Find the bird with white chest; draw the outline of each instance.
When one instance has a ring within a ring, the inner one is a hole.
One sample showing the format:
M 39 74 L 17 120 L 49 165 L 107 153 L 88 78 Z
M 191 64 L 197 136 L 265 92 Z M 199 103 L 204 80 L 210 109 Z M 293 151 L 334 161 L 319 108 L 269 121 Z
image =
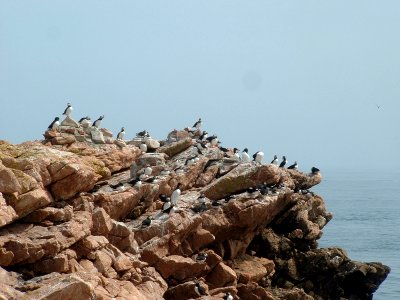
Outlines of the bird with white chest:
M 260 163 L 261 165 L 262 161 L 263 157 L 264 157 L 264 153 L 261 151 L 256 152 L 253 156 L 253 161 L 257 162 L 255 163 Z
M 171 196 L 171 204 L 174 206 L 176 206 L 181 194 L 181 188 L 180 190 L 181 184 L 178 184 L 177 188 L 174 190 Z
M 242 152 L 242 162 L 246 163 L 249 162 L 250 162 L 250 157 L 248 153 L 248 149 L 246 147 Z
M 118 133 L 117 138 L 119 140 L 123 140 L 125 135 L 125 129 L 126 128 L 122 127 L 120 132 Z
M 67 107 L 64 111 L 63 115 L 65 115 L 69 117 L 71 114 L 73 110 L 73 108 L 71 104 L 72 103 L 67 103 Z
M 48 130 L 57 130 L 60 125 L 59 119 L 60 119 L 59 117 L 55 117 L 55 118 L 52 123 L 48 126 Z
M 92 125 L 94 127 L 99 128 L 101 125 L 102 120 L 104 119 L 104 115 L 100 116 L 97 120 L 96 119 Z

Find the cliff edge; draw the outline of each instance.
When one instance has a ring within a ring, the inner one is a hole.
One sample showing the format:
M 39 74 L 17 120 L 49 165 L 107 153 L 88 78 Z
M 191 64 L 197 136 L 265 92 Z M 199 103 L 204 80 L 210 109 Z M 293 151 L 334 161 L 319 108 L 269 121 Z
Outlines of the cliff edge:
M 332 218 L 321 197 L 312 192 L 311 188 L 322 181 L 321 172 L 305 173 L 268 164 L 242 161 L 235 156 L 234 149 L 223 149 L 216 144 L 200 141 L 201 131 L 173 130 L 164 141 L 157 141 L 144 135 L 128 142 L 112 138 L 110 131 L 85 129 L 76 124 L 67 122 L 55 130 L 47 131 L 43 142 L 28 142 L 16 145 L 0 140 L 0 299 L 175 299 L 372 299 L 372 295 L 390 272 L 390 268 L 380 263 L 353 262 L 341 248 L 318 248 L 317 240 L 321 237 L 323 228 Z

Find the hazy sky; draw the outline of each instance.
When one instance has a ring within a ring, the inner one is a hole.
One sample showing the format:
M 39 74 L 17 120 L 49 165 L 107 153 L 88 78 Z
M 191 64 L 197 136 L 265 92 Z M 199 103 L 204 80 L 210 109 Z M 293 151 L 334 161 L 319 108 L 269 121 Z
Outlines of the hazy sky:
M 400 138 L 400 1 L 338 1 L 266 1 L 64 1 L 0 1 L 0 138 L 16 143 L 42 138 L 42 134 L 54 117 L 61 115 L 68 101 L 73 104 L 75 120 L 88 114 L 93 119 L 105 113 L 104 126 L 116 133 L 124 125 L 129 139 L 145 127 L 157 138 L 164 138 L 170 130 L 192 125 L 200 116 L 204 121 L 204 129 L 219 136 L 223 146 L 247 147 L 253 152 L 263 149 L 269 162 L 274 154 L 287 156 L 290 162 L 298 160 L 300 169 L 307 170 L 314 165 L 322 169 L 365 167 L 400 168 Z

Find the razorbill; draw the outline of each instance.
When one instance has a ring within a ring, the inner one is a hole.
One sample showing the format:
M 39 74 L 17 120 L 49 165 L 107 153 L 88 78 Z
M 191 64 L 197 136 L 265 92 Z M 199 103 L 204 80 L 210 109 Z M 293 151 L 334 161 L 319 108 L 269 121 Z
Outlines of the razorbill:
M 125 188 L 123 183 L 121 182 L 113 185 L 110 185 L 110 187 L 114 189 L 119 191 L 123 191 Z
M 125 135 L 125 129 L 126 128 L 122 127 L 120 132 L 118 133 L 117 138 L 119 140 L 123 140 Z
M 285 164 L 286 166 L 287 160 L 285 156 L 283 156 L 282 159 L 282 161 L 279 166 L 280 168 L 284 168 Z
M 278 160 L 277 155 L 274 155 L 274 157 L 272 161 L 271 160 L 271 164 L 278 165 Z
M 78 123 L 83 124 L 87 123 L 90 124 L 91 118 L 88 116 L 81 118 L 78 122 Z
M 174 206 L 176 206 L 181 194 L 181 192 L 180 188 L 181 184 L 179 183 L 177 187 L 173 192 L 171 196 L 171 204 Z
M 134 186 L 135 187 L 140 187 L 142 184 L 141 180 L 138 178 L 133 178 L 135 179 L 131 179 L 131 180 L 127 182 L 130 184 Z
M 137 133 L 136 136 L 139 137 L 150 137 L 150 135 L 148 131 L 147 130 L 143 130 L 143 131 Z
M 199 282 L 196 282 L 195 287 L 194 289 L 196 294 L 200 296 L 205 295 L 206 295 L 206 290 L 201 286 Z
M 206 139 L 207 139 L 208 135 L 208 132 L 204 131 L 203 131 L 201 136 L 199 138 L 200 141 L 202 141 Z
M 208 254 L 203 252 L 201 253 L 199 253 L 196 258 L 197 263 L 198 262 L 202 262 L 206 261 Z
M 160 200 L 165 203 L 166 202 L 168 201 L 166 200 L 170 199 L 164 194 L 160 194 L 159 197 Z
M 59 117 L 55 117 L 55 119 L 53 121 L 48 127 L 49 130 L 56 130 L 60 125 L 59 119 L 60 119 Z
M 152 221 L 150 220 L 152 219 L 148 216 L 142 223 L 142 228 L 144 228 L 150 226 Z
M 70 116 L 71 114 L 73 109 L 71 103 L 67 103 L 67 107 L 64 111 L 63 115 Z
M 242 152 L 242 161 L 246 163 L 249 162 L 250 162 L 250 158 L 248 154 L 248 150 L 246 147 Z
M 223 298 L 225 300 L 233 300 L 234 299 L 230 292 L 226 292 Z
M 320 170 L 318 168 L 314 167 L 312 167 L 311 170 L 312 174 L 316 174 L 320 172 Z
M 103 121 L 104 115 L 101 116 L 96 120 L 93 122 L 92 126 L 98 128 L 100 127 L 101 123 L 102 119 Z
M 296 160 L 294 163 L 295 164 L 290 165 L 287 169 L 298 169 L 298 165 Z
M 240 150 L 238 148 L 234 148 L 234 156 L 233 154 L 234 158 L 239 159 L 240 159 Z
M 169 198 L 167 198 L 167 201 L 163 204 L 162 211 L 164 213 L 169 213 L 173 207 Z
M 260 151 L 259 151 L 254 154 L 253 155 L 253 161 L 254 161 L 261 164 L 262 162 L 263 156 L 264 158 L 264 153 Z
M 199 130 L 202 124 L 202 121 L 200 117 L 199 120 L 193 124 L 195 125 L 191 126 L 197 130 Z

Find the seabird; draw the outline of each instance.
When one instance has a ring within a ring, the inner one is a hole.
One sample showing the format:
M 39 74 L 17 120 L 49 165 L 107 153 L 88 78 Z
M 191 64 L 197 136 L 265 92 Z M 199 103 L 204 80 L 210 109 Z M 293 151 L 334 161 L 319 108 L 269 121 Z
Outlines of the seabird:
M 240 153 L 239 155 L 240 150 L 238 148 L 234 148 L 234 157 L 238 159 L 240 159 Z
M 203 140 L 207 139 L 208 135 L 208 132 L 204 131 L 203 130 L 201 137 L 200 135 L 199 140 L 203 141 Z
M 118 133 L 117 138 L 117 139 L 122 140 L 124 139 L 125 133 L 125 129 L 126 128 L 122 127 L 120 132 Z
M 49 130 L 53 130 L 57 129 L 60 125 L 59 119 L 60 119 L 59 117 L 55 117 L 55 119 L 53 121 L 48 127 Z
M 143 144 L 140 144 L 140 150 L 144 152 L 147 152 L 147 145 L 145 143 L 141 143 Z
M 205 194 L 201 194 L 198 199 L 197 199 L 199 203 L 205 203 L 206 199 L 207 198 L 203 195 Z
M 137 133 L 136 136 L 139 137 L 150 137 L 150 135 L 148 131 L 147 130 L 143 130 L 143 131 Z
M 234 195 L 229 195 L 229 196 L 225 198 L 225 202 L 228 202 L 236 197 L 232 196 Z
M 290 165 L 287 169 L 297 169 L 298 167 L 297 161 L 295 161 L 294 164 Z
M 212 202 L 212 206 L 219 206 L 222 204 L 217 200 L 213 200 Z
M 196 294 L 200 296 L 205 295 L 206 295 L 206 290 L 201 286 L 199 282 L 196 282 L 195 286 L 195 290 Z
M 234 299 L 230 292 L 226 292 L 223 298 L 225 300 L 233 300 Z
M 206 138 L 206 139 L 210 144 L 215 146 L 216 145 L 218 144 L 218 139 L 216 135 L 212 135 L 212 136 Z
M 312 167 L 311 170 L 312 174 L 316 174 L 320 172 L 320 170 L 318 168 L 314 167 Z
M 83 117 L 77 122 L 81 124 L 91 120 L 92 119 L 88 116 L 84 117 Z
M 165 203 L 166 202 L 170 199 L 164 194 L 160 194 L 159 197 L 160 200 Z
M 196 258 L 197 263 L 198 262 L 202 262 L 206 261 L 208 254 L 203 252 L 201 253 L 199 253 Z
M 148 216 L 142 223 L 142 228 L 144 228 L 150 226 L 151 222 L 152 222 L 150 217 Z
M 64 111 L 63 115 L 70 116 L 71 114 L 73 109 L 71 103 L 67 103 L 67 107 Z
M 278 165 L 278 160 L 277 155 L 274 155 L 274 157 L 272 161 L 271 160 L 271 164 Z
M 144 182 L 148 183 L 152 183 L 154 184 L 158 183 L 158 180 L 156 176 L 151 176 L 153 177 L 149 177 L 144 180 Z
M 121 182 L 113 185 L 110 185 L 111 188 L 121 191 L 125 189 L 124 184 Z
M 207 210 L 207 206 L 205 202 L 203 202 L 193 207 L 192 210 L 196 213 L 200 213 Z
M 193 127 L 197 130 L 199 130 L 202 124 L 202 121 L 200 117 L 199 120 L 195 123 L 194 124 L 192 127 Z
M 98 128 L 100 127 L 101 123 L 102 119 L 103 121 L 104 115 L 103 115 L 101 116 L 97 119 L 97 120 L 93 122 L 92 126 Z
M 253 155 L 253 161 L 254 161 L 261 164 L 262 162 L 262 158 L 263 160 L 264 153 L 260 151 L 259 151 L 254 154 Z
M 169 213 L 173 207 L 169 198 L 167 198 L 167 201 L 163 204 L 162 211 L 164 213 Z
M 180 186 L 182 185 L 179 183 L 177 187 L 173 192 L 171 196 L 171 204 L 174 206 L 176 206 L 178 200 L 179 200 L 181 193 Z
M 285 164 L 286 166 L 287 160 L 285 156 L 283 156 L 282 159 L 282 161 L 279 166 L 280 168 L 284 168 Z
M 242 161 L 246 163 L 246 162 L 250 162 L 250 158 L 248 154 L 248 150 L 246 147 L 242 152 Z
M 221 146 L 218 148 L 222 151 L 226 153 L 227 152 L 229 152 L 229 149 L 227 148 L 225 148 Z
M 135 187 L 140 187 L 142 184 L 141 180 L 138 178 L 133 178 L 135 179 L 131 179 L 131 180 L 127 182 L 130 184 L 134 186 Z

